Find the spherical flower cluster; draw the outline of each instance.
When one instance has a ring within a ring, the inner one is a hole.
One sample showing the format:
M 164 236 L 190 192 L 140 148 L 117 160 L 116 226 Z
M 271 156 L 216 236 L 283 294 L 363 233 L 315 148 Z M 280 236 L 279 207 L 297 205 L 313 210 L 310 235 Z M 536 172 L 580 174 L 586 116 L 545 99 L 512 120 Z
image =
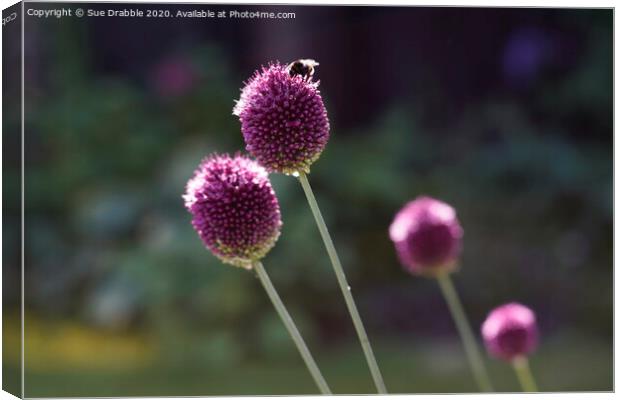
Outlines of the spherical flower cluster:
M 463 231 L 456 216 L 455 210 L 447 204 L 432 198 L 422 196 L 408 203 L 399 211 L 389 229 L 390 238 L 394 243 L 397 254 L 401 262 L 408 271 L 415 274 L 433 276 L 453 270 L 456 266 L 457 258 L 461 250 Z
M 310 78 L 299 75 L 291 76 L 286 66 L 276 63 L 263 68 L 255 73 L 242 90 L 241 95 L 232 112 L 239 117 L 247 151 L 269 170 L 289 174 L 297 172 L 309 172 L 310 165 L 318 159 L 329 139 L 329 123 L 326 110 L 318 88 L 318 82 L 313 82 Z
M 532 310 L 527 307 L 517 303 L 509 303 L 494 309 L 489 315 L 482 326 L 482 333 L 485 344 L 490 354 L 498 358 L 509 361 L 521 356 L 525 356 L 533 351 L 537 345 L 538 337 L 538 330 L 535 316 Z
M 278 202 L 269 180 L 267 171 L 257 163 L 243 156 L 214 155 L 205 159 L 188 182 L 184 197 L 185 205 L 192 215 L 192 224 L 208 249 L 225 263 L 250 269 L 252 262 L 261 259 L 274 245 L 279 235 L 282 222 Z

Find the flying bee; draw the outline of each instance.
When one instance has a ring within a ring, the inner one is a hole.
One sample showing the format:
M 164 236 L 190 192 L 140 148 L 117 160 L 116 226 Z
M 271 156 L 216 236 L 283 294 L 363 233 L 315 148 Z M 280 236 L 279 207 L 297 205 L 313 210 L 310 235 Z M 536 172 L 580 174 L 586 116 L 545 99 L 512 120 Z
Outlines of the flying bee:
M 291 77 L 298 75 L 302 76 L 303 79 L 307 80 L 311 80 L 314 73 L 314 68 L 320 64 L 312 59 L 300 59 L 295 61 L 294 61 L 287 66 L 287 69 Z

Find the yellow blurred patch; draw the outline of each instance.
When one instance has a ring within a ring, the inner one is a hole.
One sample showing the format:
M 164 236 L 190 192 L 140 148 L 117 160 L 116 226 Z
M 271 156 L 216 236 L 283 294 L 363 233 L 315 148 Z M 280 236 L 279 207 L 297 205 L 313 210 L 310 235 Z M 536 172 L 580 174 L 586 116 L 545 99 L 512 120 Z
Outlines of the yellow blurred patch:
M 25 366 L 27 370 L 52 371 L 83 369 L 95 370 L 99 369 L 114 370 L 132 369 L 142 367 L 153 361 L 156 347 L 148 336 L 138 333 L 121 333 L 101 331 L 72 321 L 44 321 L 33 316 L 26 315 L 24 335 Z M 4 357 L 7 362 L 18 365 L 20 357 L 20 341 L 21 333 L 19 315 L 5 317 L 3 325 Z

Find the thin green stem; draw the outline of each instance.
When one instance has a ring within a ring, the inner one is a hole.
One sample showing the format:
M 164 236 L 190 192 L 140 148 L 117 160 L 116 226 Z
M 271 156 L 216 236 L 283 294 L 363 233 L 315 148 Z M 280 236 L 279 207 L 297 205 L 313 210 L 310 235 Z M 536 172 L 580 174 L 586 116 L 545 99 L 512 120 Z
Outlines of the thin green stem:
M 257 261 L 252 264 L 261 282 L 279 315 L 296 345 L 305 363 L 321 393 L 325 395 L 331 394 L 330 390 L 300 333 L 278 294 L 277 293 L 261 262 Z
M 460 335 L 475 379 L 481 391 L 488 392 L 493 391 L 488 374 L 486 370 L 471 327 L 448 272 L 437 277 L 437 279 L 443 295 L 447 303 Z
M 299 179 L 314 217 L 330 259 L 346 304 L 361 344 L 373 379 L 379 394 L 387 394 L 386 388 L 363 324 L 351 293 L 351 289 L 348 283 L 337 253 L 327 227 L 321 213 L 306 174 L 302 172 L 299 175 Z
M 528 359 L 525 357 L 518 357 L 513 360 L 512 364 L 514 368 L 519 381 L 523 391 L 526 392 L 539 392 L 534 378 L 530 369 Z

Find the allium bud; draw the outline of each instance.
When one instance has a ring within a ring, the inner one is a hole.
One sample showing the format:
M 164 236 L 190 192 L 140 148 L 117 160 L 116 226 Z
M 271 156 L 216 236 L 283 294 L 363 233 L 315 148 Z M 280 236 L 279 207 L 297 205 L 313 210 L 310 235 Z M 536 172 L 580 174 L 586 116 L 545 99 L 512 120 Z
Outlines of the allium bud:
M 309 172 L 310 165 L 319 158 L 329 138 L 329 123 L 326 110 L 318 88 L 318 82 L 314 82 L 311 78 L 300 75 L 291 76 L 286 66 L 276 63 L 257 71 L 241 91 L 241 95 L 234 108 L 233 114 L 239 117 L 247 151 L 269 170 L 289 174 L 297 172 Z
M 538 331 L 535 315 L 532 310 L 525 306 L 517 303 L 509 303 L 496 308 L 490 313 L 482 326 L 482 334 L 486 346 L 490 354 L 503 360 L 510 361 L 520 356 L 524 356 L 530 353 L 535 349 L 538 339 Z
M 256 162 L 242 156 L 215 155 L 204 159 L 187 184 L 184 199 L 186 207 L 192 215 L 192 224 L 206 246 L 212 253 L 226 263 L 250 269 L 251 263 L 262 258 L 274 245 L 280 233 L 281 219 L 279 205 L 269 180 L 267 171 Z
M 456 267 L 457 258 L 460 254 L 463 231 L 456 216 L 455 210 L 447 204 L 429 197 L 422 196 L 408 203 L 399 211 L 389 229 L 390 238 L 394 242 L 397 254 L 401 262 L 410 273 L 432 276 L 451 271 Z

